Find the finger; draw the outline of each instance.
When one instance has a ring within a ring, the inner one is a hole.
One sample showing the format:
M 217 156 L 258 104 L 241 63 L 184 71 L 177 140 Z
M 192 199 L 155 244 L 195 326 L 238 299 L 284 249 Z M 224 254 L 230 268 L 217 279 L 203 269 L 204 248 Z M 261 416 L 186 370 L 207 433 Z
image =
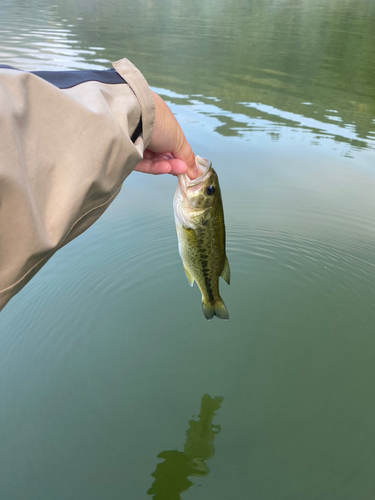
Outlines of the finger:
M 195 155 L 185 137 L 184 136 L 182 141 L 181 148 L 177 151 L 173 152 L 173 156 L 181 160 L 186 164 L 187 168 L 187 175 L 192 179 L 194 179 L 200 175 L 200 171 L 196 164 L 195 159 Z
M 187 166 L 185 162 L 177 158 L 174 158 L 169 160 L 170 166 L 171 164 L 171 169 L 170 173 L 174 175 L 180 175 L 186 173 L 187 173 Z
M 157 175 L 165 174 L 180 175 L 186 172 L 187 168 L 186 164 L 182 161 L 178 159 L 163 159 L 155 161 L 145 158 L 136 166 L 135 170 L 140 172 L 152 174 Z
M 199 174 L 196 168 L 195 161 L 195 156 L 181 128 L 173 114 L 167 105 L 159 95 L 153 92 L 155 107 L 155 121 L 152 136 L 149 145 L 150 150 L 156 153 L 165 154 L 165 151 L 169 151 L 173 157 L 182 160 L 187 166 L 188 175 L 192 178 L 196 178 Z
M 140 161 L 135 168 L 135 171 L 156 175 L 165 174 L 170 173 L 171 167 L 167 160 L 153 161 L 149 159 L 145 158 Z

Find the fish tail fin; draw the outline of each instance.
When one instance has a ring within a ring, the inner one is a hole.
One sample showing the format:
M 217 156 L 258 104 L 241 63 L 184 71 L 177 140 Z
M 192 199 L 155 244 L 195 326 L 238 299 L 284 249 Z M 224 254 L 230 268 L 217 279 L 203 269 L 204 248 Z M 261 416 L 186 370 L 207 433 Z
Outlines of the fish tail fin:
M 202 302 L 202 307 L 204 315 L 208 321 L 209 320 L 212 319 L 215 315 L 219 318 L 221 319 L 228 320 L 229 319 L 229 315 L 226 307 L 222 299 L 220 297 L 217 301 L 213 302 Z

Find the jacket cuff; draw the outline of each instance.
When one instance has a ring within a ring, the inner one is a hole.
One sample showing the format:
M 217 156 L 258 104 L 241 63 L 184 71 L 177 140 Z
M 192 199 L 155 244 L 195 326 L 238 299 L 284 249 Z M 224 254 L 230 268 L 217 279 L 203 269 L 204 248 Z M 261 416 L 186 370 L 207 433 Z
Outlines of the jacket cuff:
M 147 148 L 151 139 L 155 117 L 155 106 L 153 97 L 149 86 L 146 80 L 142 74 L 128 59 L 124 58 L 111 64 L 117 72 L 123 77 L 136 96 L 140 105 L 142 121 L 142 130 L 144 146 L 145 150 Z

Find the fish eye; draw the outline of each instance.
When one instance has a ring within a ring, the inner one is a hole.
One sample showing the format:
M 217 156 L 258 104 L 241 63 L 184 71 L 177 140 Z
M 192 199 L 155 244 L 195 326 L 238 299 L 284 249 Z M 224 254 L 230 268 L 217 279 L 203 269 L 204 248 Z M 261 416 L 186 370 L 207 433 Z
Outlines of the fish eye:
M 209 195 L 213 195 L 215 192 L 215 187 L 213 185 L 209 185 L 206 189 L 206 193 Z

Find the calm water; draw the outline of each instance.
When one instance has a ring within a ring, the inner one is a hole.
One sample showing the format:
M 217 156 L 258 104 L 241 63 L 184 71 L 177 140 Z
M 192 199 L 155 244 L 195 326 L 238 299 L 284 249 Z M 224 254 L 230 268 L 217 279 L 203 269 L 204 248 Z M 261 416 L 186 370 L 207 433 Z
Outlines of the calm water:
M 372 500 L 375 487 L 375 100 L 375 0 L 195 0 L 188 2 L 163 1 L 97 0 L 0 0 L 0 61 L 23 69 L 108 68 L 111 61 L 126 56 L 142 70 L 152 87 L 165 98 L 177 116 L 195 152 L 212 160 L 220 178 L 225 209 L 232 286 L 221 283 L 221 292 L 230 313 L 230 322 L 206 321 L 201 312 L 199 289 L 189 287 L 179 258 L 172 209 L 176 179 L 132 174 L 126 181 L 119 197 L 91 229 L 58 253 L 0 314 L 0 497 L 5 500 L 115 500 L 119 499 L 192 500 L 252 499 L 257 500 Z

